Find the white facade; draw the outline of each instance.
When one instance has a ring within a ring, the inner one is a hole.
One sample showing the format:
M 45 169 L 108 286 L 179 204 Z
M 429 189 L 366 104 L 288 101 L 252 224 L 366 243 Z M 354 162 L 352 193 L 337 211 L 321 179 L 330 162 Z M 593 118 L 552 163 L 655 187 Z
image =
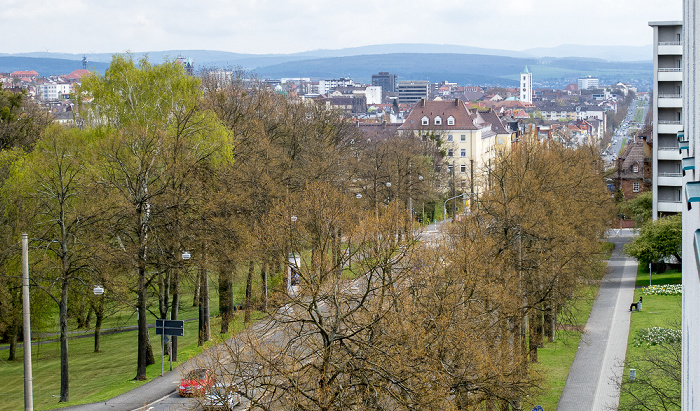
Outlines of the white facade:
M 683 200 L 682 213 L 683 217 L 682 274 L 683 293 L 682 298 L 682 364 L 681 405 L 683 410 L 695 410 L 700 408 L 700 322 L 700 286 L 698 250 L 700 249 L 699 236 L 696 234 L 700 228 L 700 202 L 688 203 L 694 187 L 700 179 L 700 112 L 700 72 L 700 55 L 697 51 L 700 46 L 697 41 L 699 34 L 695 0 L 683 0 L 683 29 L 677 41 L 673 38 L 667 41 L 660 40 L 654 47 L 663 48 L 682 48 L 682 87 L 684 135 L 683 140 L 688 140 L 688 149 L 682 150 L 686 162 L 694 168 L 687 170 L 683 179 Z
M 349 78 L 341 78 L 339 79 L 333 79 L 319 80 L 318 89 L 318 94 L 327 94 L 332 91 L 336 88 L 341 87 L 352 87 L 354 84 L 353 80 Z
M 520 74 L 520 101 L 522 102 L 533 103 L 533 87 L 532 72 L 531 74 L 526 66 L 524 72 Z
M 39 86 L 39 98 L 43 101 L 57 101 L 62 94 L 70 93 L 70 83 L 45 83 L 40 85 Z
M 652 216 L 654 220 L 661 216 L 682 212 L 682 158 L 686 153 L 679 152 L 678 132 L 683 130 L 682 119 L 683 108 L 682 97 L 682 82 L 677 79 L 668 80 L 663 77 L 665 73 L 676 73 L 681 76 L 682 51 L 680 44 L 680 38 L 682 31 L 682 23 L 678 21 L 671 22 L 649 22 L 654 31 L 653 46 L 654 77 L 652 99 L 652 139 L 653 143 L 652 154 Z M 665 47 L 672 42 L 676 43 L 676 47 Z
M 382 104 L 382 86 L 368 86 L 365 90 L 366 101 L 368 105 L 373 104 Z
M 583 78 L 579 78 L 578 81 L 578 86 L 579 90 L 595 89 L 599 87 L 599 79 L 597 78 L 593 78 L 589 76 L 590 77 Z

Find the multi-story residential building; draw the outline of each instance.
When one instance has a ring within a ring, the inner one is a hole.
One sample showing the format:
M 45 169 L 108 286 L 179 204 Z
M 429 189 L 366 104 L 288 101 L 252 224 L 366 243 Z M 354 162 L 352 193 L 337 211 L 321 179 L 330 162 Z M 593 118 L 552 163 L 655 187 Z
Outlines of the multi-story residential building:
M 640 193 L 652 190 L 652 169 L 651 144 L 647 144 L 647 138 L 652 131 L 647 129 L 636 134 L 635 141 L 627 145 L 623 153 L 617 160 L 617 171 L 615 179 L 616 190 L 620 190 L 626 200 L 636 197 Z
M 398 98 L 400 104 L 414 104 L 422 100 L 427 100 L 429 91 L 429 81 L 399 81 L 398 86 Z
M 682 88 L 683 83 L 681 34 L 683 30 L 682 22 L 678 21 L 669 22 L 650 22 L 649 24 L 653 29 L 653 53 L 654 73 L 652 111 L 652 142 L 654 147 L 652 152 L 653 186 L 652 192 L 653 202 L 652 218 L 656 219 L 661 216 L 682 212 L 682 176 L 684 167 L 678 141 L 678 132 L 683 129 L 681 118 L 683 113 Z
M 700 373 L 697 369 L 700 365 L 700 293 L 700 135 L 700 102 L 697 97 L 700 93 L 700 86 L 697 69 L 700 65 L 700 55 L 697 51 L 700 45 L 697 40 L 700 35 L 698 15 L 695 0 L 683 0 L 683 30 L 678 33 L 682 35 L 674 40 L 680 44 L 663 44 L 664 48 L 672 48 L 681 47 L 684 58 L 682 64 L 682 88 L 684 132 L 679 135 L 684 157 L 684 166 L 687 170 L 683 178 L 684 188 L 682 212 L 682 257 L 682 284 L 683 289 L 682 308 L 681 410 L 700 410 Z M 662 48 L 662 44 L 655 42 L 654 47 Z M 675 42 L 672 37 L 668 42 Z
M 380 86 L 384 92 L 396 92 L 397 76 L 388 72 L 380 72 L 377 74 L 372 74 L 372 86 Z
M 520 74 L 520 101 L 529 103 L 533 103 L 533 82 L 532 75 L 526 66 L 523 73 Z
M 70 93 L 71 85 L 70 83 L 60 83 L 49 82 L 38 85 L 39 96 L 40 100 L 45 101 L 55 101 L 59 100 L 62 96 Z
M 427 101 L 423 99 L 416 104 L 404 123 L 397 130 L 411 132 L 422 136 L 425 140 L 432 137 L 440 140 L 444 153 L 444 159 L 449 170 L 454 170 L 454 181 L 455 185 L 462 188 L 463 192 L 476 192 L 482 180 L 480 176 L 489 157 L 500 147 L 505 147 L 511 141 L 511 133 L 505 128 L 496 114 L 491 110 L 472 112 L 467 108 L 464 102 L 458 99 L 447 101 Z
M 597 89 L 599 86 L 599 79 L 597 78 L 593 78 L 590 76 L 587 77 L 578 79 L 578 89 L 580 90 Z
M 331 79 L 319 80 L 318 89 L 318 94 L 326 94 L 334 90 L 338 87 L 352 87 L 354 84 L 353 80 L 349 78 L 341 78 L 337 79 Z

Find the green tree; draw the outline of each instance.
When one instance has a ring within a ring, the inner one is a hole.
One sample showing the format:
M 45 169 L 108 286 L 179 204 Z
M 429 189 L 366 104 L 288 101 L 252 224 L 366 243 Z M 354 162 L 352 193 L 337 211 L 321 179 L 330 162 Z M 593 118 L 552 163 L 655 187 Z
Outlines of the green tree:
M 37 257 L 39 261 L 33 273 L 33 281 L 49 294 L 59 308 L 61 377 L 60 402 L 69 402 L 68 341 L 69 295 L 71 288 L 77 286 L 81 289 L 78 295 L 85 294 L 84 284 L 90 267 L 89 261 L 92 254 L 88 248 L 92 242 L 88 240 L 91 225 L 97 215 L 87 194 L 90 187 L 81 150 L 87 141 L 86 133 L 76 129 L 66 129 L 56 126 L 47 130 L 34 149 L 21 164 L 14 167 L 11 180 L 15 188 L 12 193 L 23 201 L 23 225 L 27 232 L 32 232 L 32 242 L 41 252 Z
M 675 257 L 679 262 L 682 261 L 681 253 L 682 251 L 682 216 L 679 214 L 673 216 L 663 217 L 644 225 L 640 231 L 640 235 L 625 246 L 624 251 L 629 255 L 636 258 L 639 262 L 645 265 L 669 257 Z
M 641 193 L 633 198 L 624 202 L 621 206 L 621 210 L 624 214 L 633 218 L 640 228 L 652 220 L 652 191 L 647 191 L 642 193 Z
M 175 194 L 177 190 L 196 180 L 198 170 L 206 164 L 226 159 L 228 134 L 212 113 L 201 108 L 201 96 L 200 81 L 187 75 L 179 64 L 171 60 L 154 66 L 145 58 L 135 62 L 131 56 L 115 56 L 104 76 L 90 76 L 76 92 L 82 103 L 80 114 L 88 126 L 103 129 L 104 137 L 99 149 L 101 186 L 105 189 L 105 197 L 111 200 L 105 212 L 113 223 L 109 229 L 117 252 L 123 255 L 127 268 L 136 272 L 136 307 L 138 315 L 138 347 L 136 379 L 146 379 L 146 366 L 154 361 L 147 331 L 148 298 L 147 288 L 162 267 L 158 264 L 164 261 L 159 252 L 158 241 L 173 232 L 163 229 L 176 211 L 197 214 L 192 202 Z M 171 249 L 182 250 L 177 243 Z M 87 102 L 86 96 L 93 98 Z

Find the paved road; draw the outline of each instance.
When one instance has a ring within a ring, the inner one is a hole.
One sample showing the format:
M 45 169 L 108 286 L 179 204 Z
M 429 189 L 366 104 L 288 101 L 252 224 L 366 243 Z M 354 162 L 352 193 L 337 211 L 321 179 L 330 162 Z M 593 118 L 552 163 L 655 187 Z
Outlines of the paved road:
M 622 366 L 626 353 L 630 321 L 629 306 L 633 299 L 637 268 L 636 260 L 622 255 L 622 247 L 632 239 L 632 231 L 628 229 L 621 230 L 611 230 L 609 240 L 615 243 L 616 248 L 608 264 L 609 271 L 602 283 L 592 309 L 576 355 L 568 376 L 564 390 L 557 407 L 557 411 L 592 411 L 617 410 L 619 402 L 619 391 L 618 386 L 623 370 Z

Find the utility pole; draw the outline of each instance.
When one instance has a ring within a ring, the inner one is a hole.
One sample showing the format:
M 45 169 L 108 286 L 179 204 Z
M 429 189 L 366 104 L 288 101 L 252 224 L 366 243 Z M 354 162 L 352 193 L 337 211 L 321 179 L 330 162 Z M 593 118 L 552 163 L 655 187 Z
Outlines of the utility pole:
M 28 246 L 28 234 L 24 233 L 21 240 L 22 252 L 23 291 L 23 346 L 24 368 L 24 389 L 25 411 L 33 411 L 32 368 L 31 359 L 31 338 L 30 315 L 29 284 Z

